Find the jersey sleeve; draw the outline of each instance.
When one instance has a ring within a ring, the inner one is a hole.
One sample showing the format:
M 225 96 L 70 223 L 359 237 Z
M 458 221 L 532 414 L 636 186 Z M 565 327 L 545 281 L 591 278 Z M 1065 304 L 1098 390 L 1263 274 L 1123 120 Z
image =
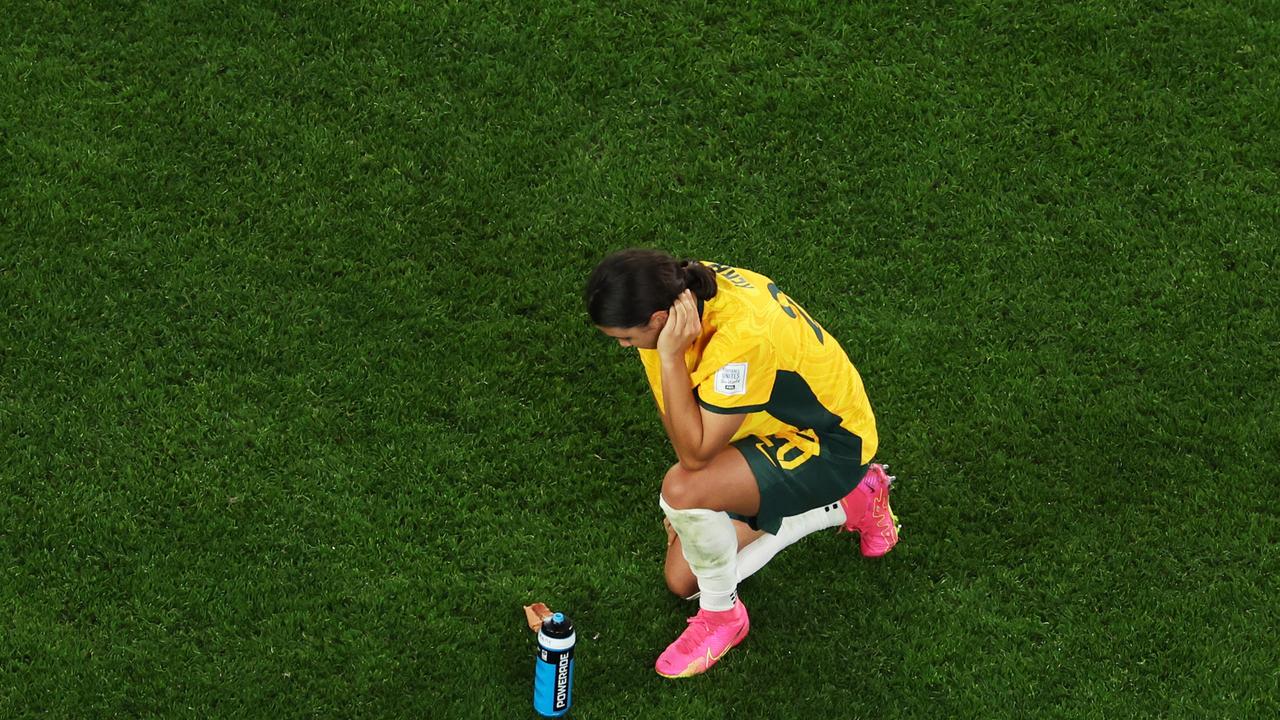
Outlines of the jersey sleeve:
M 777 356 L 772 346 L 765 338 L 758 338 L 749 343 L 730 343 L 727 338 L 723 342 L 719 336 L 710 342 L 698 367 L 691 377 L 700 406 L 710 411 L 725 414 L 738 414 L 762 411 L 772 395 L 778 367 Z
M 656 350 L 638 349 L 638 353 L 643 365 L 648 382 L 660 412 L 665 412 L 661 389 L 661 368 L 659 356 Z

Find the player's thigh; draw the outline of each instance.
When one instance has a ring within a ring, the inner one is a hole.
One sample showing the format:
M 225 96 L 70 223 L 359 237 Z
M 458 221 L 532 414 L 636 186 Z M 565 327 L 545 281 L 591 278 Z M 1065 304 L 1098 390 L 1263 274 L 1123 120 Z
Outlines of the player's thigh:
M 760 493 L 754 473 L 741 452 L 733 446 L 727 446 L 705 467 L 699 470 L 689 470 L 678 463 L 672 467 L 663 479 L 662 494 L 669 506 L 678 509 L 705 509 L 726 511 L 749 517 L 756 515 L 760 502 Z

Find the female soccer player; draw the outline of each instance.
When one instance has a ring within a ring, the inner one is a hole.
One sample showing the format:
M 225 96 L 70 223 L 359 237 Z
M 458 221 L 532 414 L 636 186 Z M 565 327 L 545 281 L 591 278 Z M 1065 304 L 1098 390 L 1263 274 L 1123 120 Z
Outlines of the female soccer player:
M 665 568 L 668 587 L 685 597 L 697 590 L 700 608 L 681 635 L 656 660 L 656 671 L 665 677 L 684 677 L 703 673 L 749 633 L 749 615 L 736 593 L 737 584 L 785 547 L 813 531 L 838 526 L 860 534 L 861 554 L 878 558 L 898 542 L 897 523 L 888 503 L 890 479 L 879 465 L 869 464 L 878 445 L 874 417 L 860 377 L 838 342 L 768 278 L 747 270 L 711 263 L 680 261 L 660 251 L 631 249 L 608 255 L 591 273 L 585 295 L 588 314 L 600 331 L 627 347 L 638 347 L 664 426 L 678 459 L 663 478 L 659 503 L 676 537 L 669 545 Z

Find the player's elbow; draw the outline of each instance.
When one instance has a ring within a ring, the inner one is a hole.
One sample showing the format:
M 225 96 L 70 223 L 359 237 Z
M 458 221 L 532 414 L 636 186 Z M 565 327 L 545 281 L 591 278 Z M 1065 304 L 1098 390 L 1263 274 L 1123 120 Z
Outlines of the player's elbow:
M 682 455 L 679 460 L 680 466 L 684 469 L 690 472 L 696 472 L 704 469 L 709 466 L 716 456 L 720 453 L 721 448 L 712 448 L 700 447 L 689 453 Z
M 697 472 L 703 470 L 710 464 L 709 460 L 704 459 L 696 457 L 680 457 L 679 462 L 680 469 L 690 472 Z

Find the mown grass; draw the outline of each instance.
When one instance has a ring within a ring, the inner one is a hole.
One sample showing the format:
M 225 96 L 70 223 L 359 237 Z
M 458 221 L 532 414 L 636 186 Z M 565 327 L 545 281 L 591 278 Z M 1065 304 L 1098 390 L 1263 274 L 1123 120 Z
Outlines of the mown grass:
M 581 631 L 574 717 L 1268 717 L 1280 711 L 1280 447 L 1275 399 L 1279 391 L 1280 11 L 1269 2 L 973 2 L 753 4 L 381 3 L 28 3 L 7 8 L 0 46 L 0 438 L 0 715 L 7 717 L 519 717 L 529 715 L 532 644 L 518 607 L 538 599 L 571 613 Z M 772 276 L 843 343 L 868 384 L 905 529 L 901 546 L 881 562 L 866 562 L 837 537 L 808 538 L 742 586 L 754 620 L 751 638 L 706 677 L 673 684 L 651 673 L 652 658 L 681 630 L 688 607 L 663 590 L 657 485 L 671 459 L 635 358 L 593 333 L 578 297 L 587 272 L 605 252 L 637 244 L 751 268 Z

